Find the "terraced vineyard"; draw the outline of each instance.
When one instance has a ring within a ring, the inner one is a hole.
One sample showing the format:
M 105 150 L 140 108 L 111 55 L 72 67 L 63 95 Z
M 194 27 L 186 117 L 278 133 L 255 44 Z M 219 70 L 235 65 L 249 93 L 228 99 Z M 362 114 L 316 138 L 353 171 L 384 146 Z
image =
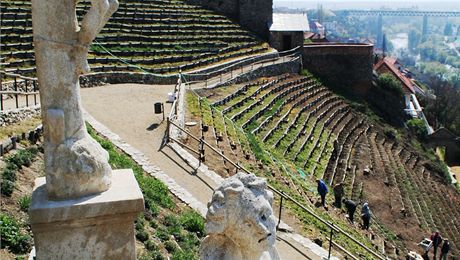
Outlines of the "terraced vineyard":
M 141 71 L 140 67 L 145 71 L 153 73 L 169 73 L 176 72 L 180 69 L 189 70 L 222 61 L 265 52 L 269 50 L 268 45 L 264 44 L 226 17 L 200 7 L 187 4 L 184 0 L 120 0 L 119 8 L 100 33 L 91 47 L 88 60 L 93 72 L 108 71 Z M 0 61 L 2 70 L 29 76 L 35 74 L 35 60 L 32 41 L 31 1 L 13 1 L 7 0 L 2 2 L 1 9 L 1 44 Z M 77 14 L 81 18 L 89 7 L 89 1 L 78 3 Z
M 420 251 L 416 244 L 436 229 L 451 240 L 452 254 L 458 257 L 460 253 L 460 197 L 452 187 L 446 184 L 443 177 L 431 167 L 430 161 L 417 153 L 412 147 L 397 139 L 388 137 L 382 127 L 369 123 L 365 116 L 351 109 L 345 101 L 330 91 L 313 78 L 296 75 L 283 75 L 273 78 L 266 78 L 255 81 L 223 88 L 200 90 L 188 94 L 190 120 L 199 120 L 210 129 L 211 134 L 200 131 L 198 127 L 190 129 L 198 136 L 203 135 L 206 141 L 213 144 L 231 159 L 256 172 L 264 174 L 277 182 L 278 186 L 285 186 L 286 190 L 312 204 L 316 202 L 314 179 L 321 178 L 332 186 L 341 181 L 345 184 L 346 197 L 361 202 L 368 201 L 375 216 L 371 233 L 385 238 L 384 248 L 387 254 L 394 254 L 395 250 L 390 244 L 395 243 L 406 249 Z M 236 171 L 216 155 L 206 152 L 206 164 L 225 177 Z M 344 217 L 339 213 L 333 220 L 340 222 Z M 399 250 L 399 257 L 403 256 L 404 251 Z M 347 222 L 350 229 L 356 228 Z M 199 102 L 195 95 L 201 95 Z M 191 146 L 198 145 L 190 141 Z

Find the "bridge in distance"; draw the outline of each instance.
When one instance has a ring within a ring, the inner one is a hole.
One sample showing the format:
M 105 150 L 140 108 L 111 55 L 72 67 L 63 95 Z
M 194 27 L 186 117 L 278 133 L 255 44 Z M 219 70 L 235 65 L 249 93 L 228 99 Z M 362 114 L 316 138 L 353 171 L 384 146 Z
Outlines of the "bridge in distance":
M 383 40 L 383 16 L 404 16 L 423 17 L 422 30 L 422 38 L 426 39 L 428 32 L 428 17 L 460 17 L 460 11 L 430 11 L 408 10 L 341 10 L 334 13 L 339 14 L 345 16 L 377 16 L 377 30 L 376 45 L 381 47 Z
M 437 17 L 460 17 L 460 11 L 428 11 L 408 10 L 345 10 L 341 11 L 336 11 L 342 13 L 349 16 L 416 16 Z

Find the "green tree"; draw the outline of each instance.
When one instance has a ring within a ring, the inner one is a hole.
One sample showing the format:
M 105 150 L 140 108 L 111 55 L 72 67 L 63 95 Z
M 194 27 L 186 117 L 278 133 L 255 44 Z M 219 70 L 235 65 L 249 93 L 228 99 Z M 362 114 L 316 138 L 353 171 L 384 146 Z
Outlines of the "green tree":
M 424 111 L 429 123 L 436 129 L 443 126 L 445 127 L 455 134 L 460 136 L 460 91 L 454 87 L 450 82 L 436 78 L 432 78 L 432 82 L 430 84 L 436 96 L 436 99 L 422 98 L 420 99 L 421 105 L 425 108 Z
M 419 31 L 415 30 L 411 30 L 408 35 L 408 47 L 411 52 L 415 51 L 420 43 L 421 39 L 421 34 Z
M 421 119 L 412 119 L 408 121 L 407 120 L 407 125 L 411 132 L 417 136 L 420 140 L 424 140 L 426 137 L 428 133 L 427 129 L 423 120 Z
M 444 28 L 444 35 L 447 36 L 451 36 L 453 33 L 453 27 L 451 23 L 447 23 Z
M 426 41 L 424 42 L 418 46 L 418 50 L 421 56 L 422 60 L 436 60 L 436 45 L 431 41 Z
M 403 98 L 403 94 L 404 95 L 401 83 L 392 75 L 387 73 L 384 73 L 379 76 L 377 80 L 377 84 L 381 89 L 390 91 L 397 95 L 397 97 Z
M 436 77 L 441 79 L 442 78 L 449 73 L 448 69 L 445 66 L 438 62 L 421 62 L 423 63 L 419 63 L 418 65 L 421 71 L 425 74 Z

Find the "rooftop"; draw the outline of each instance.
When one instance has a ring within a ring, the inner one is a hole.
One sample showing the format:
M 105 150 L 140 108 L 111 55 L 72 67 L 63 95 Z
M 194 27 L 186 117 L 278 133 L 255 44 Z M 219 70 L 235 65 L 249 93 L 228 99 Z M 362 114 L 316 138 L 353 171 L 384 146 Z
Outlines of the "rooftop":
M 310 31 L 309 23 L 308 22 L 308 18 L 306 14 L 293 14 L 277 13 L 273 13 L 273 22 L 270 27 L 270 31 L 301 31 L 303 32 Z
M 381 59 L 378 63 L 374 65 L 374 70 L 377 71 L 383 66 L 386 66 L 393 74 L 395 76 L 400 80 L 404 87 L 406 87 L 411 93 L 415 93 L 414 87 L 414 83 L 402 73 L 401 72 L 396 66 L 397 64 L 397 60 L 393 58 L 389 57 L 384 57 L 386 58 Z

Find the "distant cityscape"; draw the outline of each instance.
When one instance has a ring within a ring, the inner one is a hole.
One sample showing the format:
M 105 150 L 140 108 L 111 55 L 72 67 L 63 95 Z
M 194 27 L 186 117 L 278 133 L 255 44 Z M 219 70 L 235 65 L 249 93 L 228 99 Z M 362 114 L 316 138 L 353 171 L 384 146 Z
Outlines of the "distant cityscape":
M 420 1 L 338 1 L 340 0 L 332 1 L 306 1 L 278 0 L 274 0 L 273 5 L 274 8 L 281 7 L 287 7 L 297 9 L 308 9 L 317 8 L 318 4 L 322 4 L 324 8 L 335 10 L 344 9 L 391 9 L 395 10 L 398 9 L 427 10 L 436 11 L 434 10 L 443 11 L 460 11 L 460 5 L 459 1 Z

